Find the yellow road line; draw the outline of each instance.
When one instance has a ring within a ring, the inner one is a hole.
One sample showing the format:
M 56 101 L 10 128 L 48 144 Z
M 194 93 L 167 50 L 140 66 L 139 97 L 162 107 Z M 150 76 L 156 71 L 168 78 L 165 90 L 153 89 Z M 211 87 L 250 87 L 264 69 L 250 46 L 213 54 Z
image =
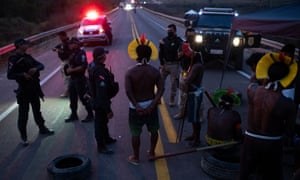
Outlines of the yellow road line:
M 177 134 L 174 127 L 167 109 L 165 104 L 163 98 L 161 98 L 161 105 L 159 105 L 159 108 L 164 126 L 168 139 L 168 141 L 172 143 L 176 143 L 176 140 Z M 158 180 L 170 180 L 170 176 L 166 159 L 162 159 L 155 160 L 155 166 L 157 177 Z M 133 18 L 131 14 L 130 13 L 130 17 L 132 32 L 133 39 L 139 38 L 139 34 L 135 23 Z M 161 155 L 165 154 L 163 146 L 161 139 L 159 134 L 158 142 L 156 148 L 156 153 L 157 155 Z
M 168 141 L 171 143 L 176 143 L 177 133 L 175 130 L 175 129 L 171 120 L 171 118 L 168 111 L 163 98 L 160 99 L 162 99 L 161 101 L 161 105 L 159 105 L 159 108 L 164 125 L 165 130 L 168 138 Z
M 170 180 L 170 177 L 168 168 L 167 164 L 166 159 L 157 159 L 159 160 L 155 160 L 155 167 L 157 176 L 157 180 Z M 158 143 L 156 147 L 156 154 L 159 155 L 163 155 L 164 153 L 163 145 L 161 139 L 159 134 L 159 136 Z

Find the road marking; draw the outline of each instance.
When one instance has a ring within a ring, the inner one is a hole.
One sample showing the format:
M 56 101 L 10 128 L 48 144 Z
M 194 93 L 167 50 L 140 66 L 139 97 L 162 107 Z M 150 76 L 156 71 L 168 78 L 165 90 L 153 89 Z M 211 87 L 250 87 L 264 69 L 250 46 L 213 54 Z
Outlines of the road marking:
M 157 180 L 170 180 L 170 177 L 168 168 L 167 163 L 165 158 L 161 159 L 155 160 L 155 167 L 157 176 Z M 156 154 L 159 155 L 163 155 L 164 153 L 163 145 L 160 137 L 160 133 L 159 135 L 158 142 L 156 148 Z
M 242 71 L 238 70 L 237 73 L 243 76 L 248 79 L 252 78 L 251 77 L 250 75 Z
M 18 106 L 17 102 L 15 101 L 12 105 L 7 108 L 2 114 L 1 112 L 0 118 L 0 122 L 6 118 L 11 112 L 15 110 Z M 60 70 L 60 66 L 58 67 L 52 72 L 41 81 L 40 83 L 41 87 L 43 85 L 50 79 Z
M 168 141 L 171 143 L 176 143 L 177 135 L 177 134 L 174 127 L 172 122 L 171 119 L 170 115 L 166 107 L 166 105 L 163 98 L 161 98 L 161 105 L 159 105 L 159 108 L 164 125 L 165 130 L 168 138 Z

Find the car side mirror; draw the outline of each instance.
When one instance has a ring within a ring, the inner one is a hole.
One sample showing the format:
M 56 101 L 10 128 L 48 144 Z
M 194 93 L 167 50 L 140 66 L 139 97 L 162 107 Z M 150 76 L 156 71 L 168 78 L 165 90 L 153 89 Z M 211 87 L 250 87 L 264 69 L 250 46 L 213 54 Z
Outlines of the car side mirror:
M 255 48 L 260 47 L 261 41 L 261 35 L 257 34 L 248 34 L 244 36 L 245 38 L 245 48 Z

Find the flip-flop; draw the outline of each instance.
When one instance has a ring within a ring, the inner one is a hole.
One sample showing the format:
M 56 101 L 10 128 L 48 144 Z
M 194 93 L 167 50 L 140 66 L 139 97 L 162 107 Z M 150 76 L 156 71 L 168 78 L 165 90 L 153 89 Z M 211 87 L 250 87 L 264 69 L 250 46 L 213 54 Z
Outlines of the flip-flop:
M 139 160 L 138 160 L 133 156 L 135 155 L 130 155 L 132 156 L 129 156 L 127 160 L 128 160 L 128 162 L 134 165 L 139 165 Z

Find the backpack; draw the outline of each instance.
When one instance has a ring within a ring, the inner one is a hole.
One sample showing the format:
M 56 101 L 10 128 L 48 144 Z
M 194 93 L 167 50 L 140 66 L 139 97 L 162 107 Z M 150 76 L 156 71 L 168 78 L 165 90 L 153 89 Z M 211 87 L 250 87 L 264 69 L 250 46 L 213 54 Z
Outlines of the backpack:
M 105 77 L 105 83 L 107 84 L 108 88 L 108 95 L 110 99 L 116 96 L 119 91 L 119 83 L 114 79 L 114 75 L 111 71 L 106 68 L 104 68 Z M 88 69 L 89 73 L 89 77 L 94 77 L 95 72 L 100 69 L 102 69 L 93 62 L 90 64 L 89 65 Z M 90 87 L 91 93 L 95 95 L 94 89 L 95 85 L 90 85 Z M 90 79 L 92 84 L 94 84 L 94 80 L 92 80 Z

